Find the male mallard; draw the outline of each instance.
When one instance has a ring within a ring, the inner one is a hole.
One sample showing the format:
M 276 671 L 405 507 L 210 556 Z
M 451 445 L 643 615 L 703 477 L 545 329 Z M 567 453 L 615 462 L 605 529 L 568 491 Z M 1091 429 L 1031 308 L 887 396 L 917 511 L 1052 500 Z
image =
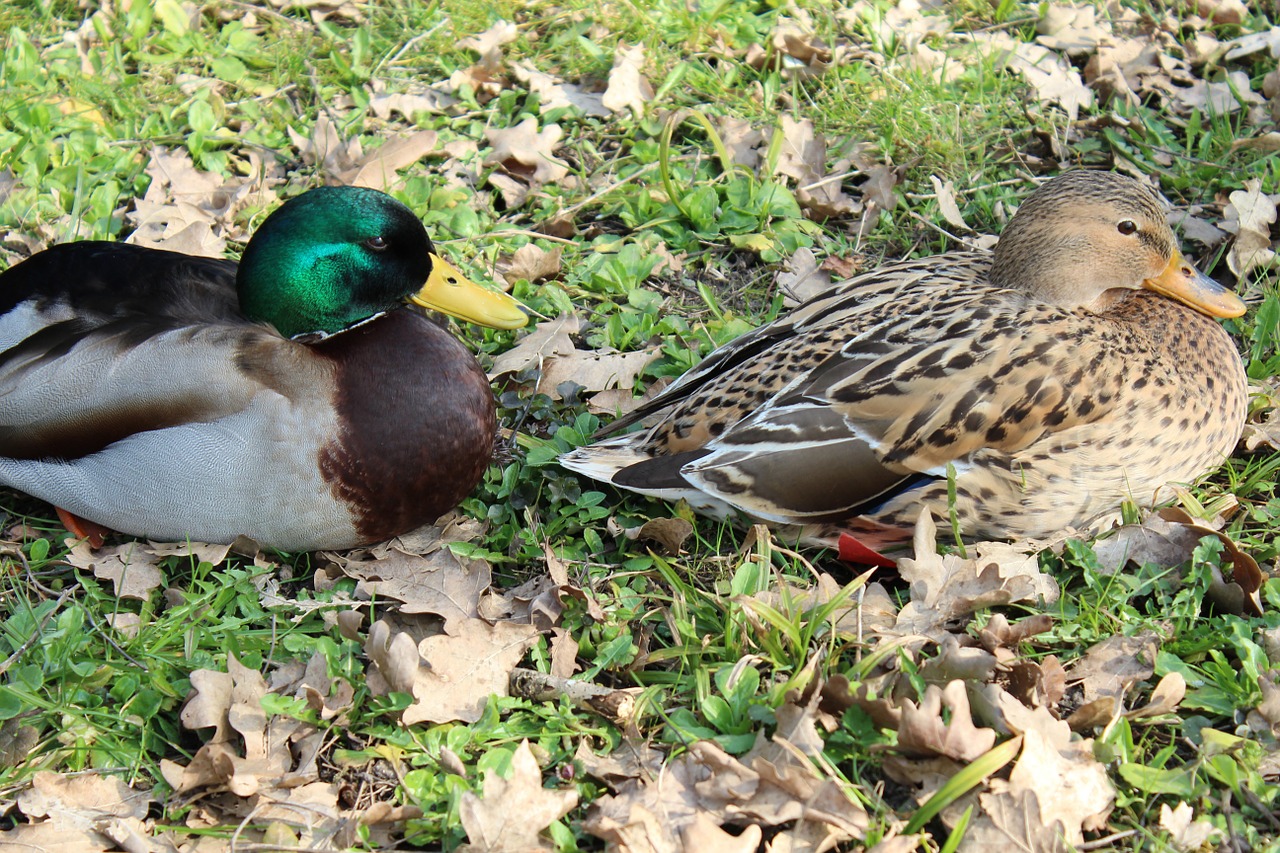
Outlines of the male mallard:
M 342 187 L 314 189 L 286 203 L 265 220 L 237 263 L 115 243 L 83 242 L 55 246 L 0 274 L 0 482 L 117 531 L 160 539 L 228 542 L 243 533 L 268 546 L 291 550 L 349 547 L 389 537 L 433 520 L 469 494 L 489 462 L 495 428 L 494 402 L 486 378 L 466 348 L 438 324 L 404 306 L 407 301 L 499 328 L 521 327 L 526 318 L 513 299 L 474 286 L 436 256 L 423 226 L 408 208 L 379 191 Z
M 893 263 L 854 278 L 718 350 L 658 396 L 608 427 L 606 434 L 651 417 L 650 427 L 574 450 L 560 458 L 563 466 L 622 488 L 667 499 L 683 498 L 702 511 L 723 516 L 736 510 L 766 522 L 799 526 L 804 540 L 831 546 L 845 530 L 873 546 L 902 540 L 923 507 L 948 517 L 948 467 L 954 469 L 954 509 L 964 535 L 981 538 L 1046 536 L 1114 510 L 1127 498 L 1149 504 L 1167 482 L 1190 482 L 1221 463 L 1241 436 L 1246 406 L 1246 379 L 1233 340 L 1212 317 L 1239 317 L 1244 303 L 1182 258 L 1156 194 L 1135 180 L 1112 172 L 1068 171 L 1040 187 L 1018 210 L 991 256 L 966 253 Z

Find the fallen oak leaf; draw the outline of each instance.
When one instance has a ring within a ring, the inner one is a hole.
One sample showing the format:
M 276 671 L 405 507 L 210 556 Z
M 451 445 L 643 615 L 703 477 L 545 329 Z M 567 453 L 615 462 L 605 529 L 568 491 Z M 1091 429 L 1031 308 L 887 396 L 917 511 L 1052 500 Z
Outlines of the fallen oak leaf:
M 485 769 L 482 795 L 465 790 L 459 804 L 459 816 L 471 843 L 471 849 L 478 851 L 527 851 L 556 849 L 542 834 L 547 827 L 577 806 L 579 794 L 573 789 L 552 790 L 543 787 L 541 772 L 528 741 L 524 739 L 511 757 L 510 778 L 504 778 L 494 769 Z
M 1155 512 L 1140 524 L 1123 525 L 1113 535 L 1094 544 L 1094 552 L 1103 573 L 1115 573 L 1131 562 L 1138 565 L 1152 563 L 1169 569 L 1190 561 L 1206 535 L 1216 538 L 1222 545 L 1222 564 L 1231 566 L 1231 579 L 1225 579 L 1217 565 L 1209 565 L 1212 578 L 1208 593 L 1215 606 L 1232 613 L 1262 615 L 1263 607 L 1259 591 L 1266 577 L 1256 561 L 1226 534 L 1208 527 L 1178 507 L 1168 507 Z
M 438 723 L 455 721 L 474 722 L 480 718 L 491 695 L 508 695 L 510 673 L 537 639 L 539 632 L 534 626 L 505 622 L 492 624 L 480 619 L 465 620 L 456 635 L 440 635 L 424 639 L 418 646 L 418 654 L 427 665 L 417 670 L 412 690 L 415 700 L 403 713 L 402 722 L 406 725 L 427 721 Z
M 438 136 L 436 131 L 427 129 L 408 134 L 399 134 L 389 139 L 380 147 L 359 158 L 354 171 L 343 174 L 339 179 L 345 184 L 376 189 L 385 192 L 398 178 L 399 171 L 417 162 L 437 150 Z
M 531 367 L 541 370 L 548 359 L 574 352 L 576 348 L 571 337 L 579 332 L 582 320 L 575 314 L 566 314 L 552 321 L 540 323 L 531 331 L 518 341 L 515 346 L 495 358 L 488 375 L 491 381 L 509 374 L 518 374 Z
M 1132 721 L 1161 717 L 1173 712 L 1185 697 L 1187 686 L 1184 676 L 1177 672 L 1170 672 L 1163 677 L 1153 690 L 1146 705 L 1123 712 L 1124 716 Z
M 943 181 L 931 175 L 930 180 L 933 185 L 940 213 L 947 222 L 954 227 L 963 231 L 971 232 L 974 230 L 965 222 L 958 205 L 953 184 L 950 180 Z
M 446 633 L 454 633 L 464 621 L 478 617 L 480 610 L 480 600 L 490 587 L 492 570 L 486 561 L 459 557 L 447 549 L 439 549 L 425 557 L 393 552 L 379 559 L 346 562 L 340 567 L 345 574 L 359 581 L 356 588 L 356 596 L 368 598 L 389 597 L 403 602 L 400 611 L 407 614 L 432 613 L 444 618 Z
M 819 266 L 812 250 L 807 247 L 801 247 L 790 257 L 784 260 L 781 269 L 775 274 L 774 283 L 784 292 L 784 307 L 794 307 L 831 288 L 833 283 L 831 276 Z
M 602 97 L 602 106 L 614 113 L 619 113 L 629 110 L 638 117 L 643 115 L 646 104 L 654 98 L 655 93 L 652 86 L 642 73 L 645 59 L 645 52 L 642 43 L 629 47 L 619 49 L 616 53 L 613 66 L 608 77 L 608 85 Z
M 1271 248 L 1270 228 L 1277 220 L 1277 208 L 1275 202 L 1266 194 L 1262 192 L 1260 179 L 1245 180 L 1245 189 L 1233 191 L 1229 196 L 1229 202 L 1224 213 L 1223 228 L 1235 234 L 1235 238 L 1227 255 L 1228 267 L 1239 279 L 1244 280 L 1256 269 L 1271 264 L 1276 254 Z
M 655 346 L 648 349 L 625 353 L 602 350 L 576 350 L 545 361 L 536 386 L 537 393 L 545 394 L 554 400 L 562 398 L 559 389 L 563 382 L 572 382 L 587 393 L 613 388 L 628 391 L 632 389 L 640 373 L 650 364 L 660 357 L 661 349 Z
M 393 92 L 386 91 L 386 81 L 377 78 L 370 84 L 369 107 L 378 118 L 384 120 L 390 119 L 393 114 L 398 113 L 411 123 L 420 112 L 433 115 L 443 113 L 458 103 L 457 99 L 436 89 L 412 82 L 408 83 L 404 88 Z
M 558 277 L 561 270 L 561 258 L 564 247 L 557 245 L 547 250 L 530 242 L 509 255 L 500 256 L 495 264 L 495 270 L 507 284 L 512 285 L 517 281 L 522 279 L 534 284 Z
M 1080 109 L 1091 106 L 1095 95 L 1085 84 L 1076 70 L 1062 57 L 1039 44 L 1022 42 L 1003 32 L 978 32 L 964 35 L 974 45 L 981 56 L 994 60 L 998 67 L 1009 68 L 1019 74 L 1034 88 L 1038 101 L 1059 104 L 1073 121 L 1077 120 Z
M 146 545 L 138 542 L 129 542 L 118 546 L 106 547 L 94 551 L 87 541 L 77 541 L 64 558 L 70 564 L 78 568 L 91 571 L 98 579 L 111 581 L 115 595 L 119 598 L 147 599 L 151 592 L 163 584 L 164 578 L 155 555 Z
M 1175 809 L 1170 809 L 1168 804 L 1161 803 L 1159 826 L 1170 834 L 1172 844 L 1178 851 L 1193 851 L 1202 849 L 1210 839 L 1221 835 L 1222 831 L 1206 819 L 1192 820 L 1195 812 L 1187 802 L 1180 802 Z
M 531 117 L 512 127 L 506 128 L 487 128 L 484 135 L 492 148 L 483 161 L 485 165 L 498 165 L 509 173 L 520 177 L 536 186 L 561 181 L 569 174 L 568 164 L 553 155 L 563 132 L 558 124 L 550 124 L 539 130 L 537 120 Z
M 603 106 L 603 94 L 595 91 L 587 91 L 583 86 L 569 83 L 535 68 L 530 62 L 518 62 L 513 67 L 513 72 L 517 80 L 527 86 L 531 93 L 539 96 L 539 113 L 567 107 L 573 108 L 589 116 L 608 116 L 611 112 Z
M 677 517 L 668 517 L 652 519 L 639 526 L 625 529 L 621 532 L 628 540 L 648 540 L 656 542 L 662 546 L 663 552 L 669 555 L 678 555 L 683 544 L 694 531 L 693 525 L 685 519 Z
M 519 29 L 516 24 L 503 20 L 498 20 L 486 30 L 475 35 L 463 38 L 456 43 L 458 48 L 473 50 L 482 56 L 499 50 L 503 46 L 512 42 L 518 38 Z
M 964 681 L 951 681 L 944 689 L 930 684 L 919 706 L 905 697 L 901 703 L 901 717 L 898 729 L 898 749 L 911 756 L 941 756 L 964 762 L 970 762 L 989 751 L 995 745 L 996 733 L 993 729 L 976 727 L 973 723 Z M 944 703 L 950 712 L 950 722 L 944 721 L 941 712 Z

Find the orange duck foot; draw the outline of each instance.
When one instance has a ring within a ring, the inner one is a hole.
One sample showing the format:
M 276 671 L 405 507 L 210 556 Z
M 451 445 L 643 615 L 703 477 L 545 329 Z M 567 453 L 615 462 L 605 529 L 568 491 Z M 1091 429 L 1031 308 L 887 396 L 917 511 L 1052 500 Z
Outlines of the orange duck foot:
M 80 517 L 60 507 L 55 507 L 58 518 L 67 530 L 76 538 L 86 540 L 92 549 L 102 548 L 106 536 L 112 532 L 110 529 L 91 521 Z
M 841 532 L 838 541 L 838 556 L 840 560 L 861 565 L 891 568 L 896 567 L 896 560 L 880 553 L 851 534 L 846 532 Z

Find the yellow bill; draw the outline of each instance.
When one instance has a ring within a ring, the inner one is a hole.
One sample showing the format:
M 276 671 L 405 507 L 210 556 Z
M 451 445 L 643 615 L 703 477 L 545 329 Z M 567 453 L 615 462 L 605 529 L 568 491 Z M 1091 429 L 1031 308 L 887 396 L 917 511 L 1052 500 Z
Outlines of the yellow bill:
M 412 302 L 425 308 L 447 314 L 465 321 L 500 329 L 515 329 L 527 325 L 528 317 L 519 302 L 507 294 L 488 290 L 470 281 L 454 267 L 436 255 L 431 254 L 432 271 L 427 281 L 419 292 L 409 297 Z
M 1143 281 L 1146 288 L 1179 301 L 1207 315 L 1224 318 L 1234 318 L 1246 313 L 1246 306 L 1237 295 L 1196 269 L 1176 249 L 1167 267 L 1157 276 Z

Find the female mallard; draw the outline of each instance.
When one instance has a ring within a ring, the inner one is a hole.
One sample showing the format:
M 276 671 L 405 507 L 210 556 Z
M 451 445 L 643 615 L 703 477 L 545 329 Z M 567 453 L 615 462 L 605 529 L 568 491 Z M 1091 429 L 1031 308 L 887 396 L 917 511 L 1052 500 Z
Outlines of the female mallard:
M 805 541 L 831 545 L 846 530 L 874 547 L 906 538 L 922 506 L 948 516 L 948 468 L 954 469 L 955 510 L 962 533 L 975 538 L 1045 536 L 1116 509 L 1126 498 L 1149 504 L 1166 483 L 1192 481 L 1225 460 L 1242 432 L 1246 402 L 1245 374 L 1231 338 L 1212 317 L 1236 317 L 1246 311 L 1242 301 L 1184 261 L 1155 194 L 1134 179 L 1105 172 L 1073 171 L 1046 182 L 1019 208 L 991 257 L 967 253 L 894 263 L 856 277 L 717 351 L 654 399 L 609 426 L 610 432 L 653 416 L 650 427 L 574 450 L 560 459 L 566 467 L 623 488 L 667 499 L 686 498 L 694 507 L 720 516 L 735 510 L 768 522 L 798 526 Z
M 58 245 L 0 274 L 0 481 L 109 529 L 160 539 L 227 542 L 244 533 L 266 546 L 290 550 L 349 547 L 393 536 L 439 517 L 469 493 L 489 462 L 495 426 L 494 405 L 486 377 L 465 347 L 434 321 L 403 306 L 409 301 L 479 323 L 510 329 L 526 320 L 514 299 L 478 288 L 438 258 L 421 223 L 404 205 L 376 190 L 344 187 L 315 189 L 287 202 L 264 221 L 237 263 L 113 243 L 85 242 Z

